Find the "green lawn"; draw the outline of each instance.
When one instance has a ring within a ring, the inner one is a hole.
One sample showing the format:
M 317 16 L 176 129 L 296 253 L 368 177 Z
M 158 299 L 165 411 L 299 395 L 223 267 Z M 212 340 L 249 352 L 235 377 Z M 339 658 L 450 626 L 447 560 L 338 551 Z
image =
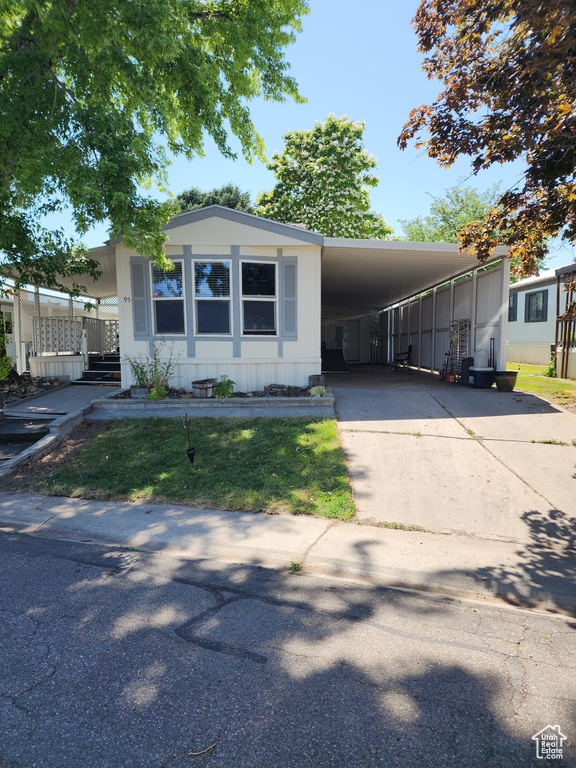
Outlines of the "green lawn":
M 541 374 L 546 366 L 541 366 L 509 362 L 506 369 L 510 370 L 519 371 L 517 381 L 516 388 L 542 397 L 552 402 L 564 405 L 568 405 L 576 403 L 576 382 L 571 380 L 546 377 Z
M 356 514 L 343 450 L 340 444 L 335 419 L 283 418 L 230 419 L 202 418 L 192 419 L 192 444 L 196 450 L 195 462 L 191 465 L 186 455 L 187 436 L 181 420 L 173 418 L 151 418 L 147 419 L 124 419 L 112 422 L 74 457 L 50 475 L 33 480 L 31 487 L 44 493 L 88 498 L 157 502 L 178 502 L 193 506 L 222 509 L 293 513 L 347 519 Z

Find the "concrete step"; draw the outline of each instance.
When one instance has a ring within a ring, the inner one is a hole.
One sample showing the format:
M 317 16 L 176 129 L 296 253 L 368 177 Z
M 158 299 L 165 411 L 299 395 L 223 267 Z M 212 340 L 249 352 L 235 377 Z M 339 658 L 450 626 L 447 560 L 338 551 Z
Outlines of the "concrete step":
M 5 417 L 0 420 L 0 444 L 7 443 L 24 443 L 28 442 L 33 443 L 50 432 L 49 423 L 46 419 L 36 419 L 12 417 Z
M 120 361 L 103 360 L 89 360 L 89 371 L 121 371 Z
M 74 384 L 81 383 L 109 383 L 119 385 L 121 376 L 120 371 L 110 370 L 89 370 L 84 371 L 81 379 L 75 380 Z

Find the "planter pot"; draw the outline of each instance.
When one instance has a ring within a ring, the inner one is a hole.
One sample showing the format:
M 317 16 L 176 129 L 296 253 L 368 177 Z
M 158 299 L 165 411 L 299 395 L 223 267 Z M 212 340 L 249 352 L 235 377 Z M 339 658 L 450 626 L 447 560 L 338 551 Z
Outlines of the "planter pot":
M 150 390 L 146 386 L 145 388 L 135 387 L 130 387 L 130 394 L 132 398 L 137 399 L 143 399 L 147 398 Z
M 496 371 L 494 374 L 494 378 L 498 391 L 503 392 L 513 392 L 517 379 L 517 371 Z
M 192 391 L 195 398 L 211 398 L 215 397 L 216 390 L 218 381 L 215 379 L 205 379 L 205 380 L 192 381 Z

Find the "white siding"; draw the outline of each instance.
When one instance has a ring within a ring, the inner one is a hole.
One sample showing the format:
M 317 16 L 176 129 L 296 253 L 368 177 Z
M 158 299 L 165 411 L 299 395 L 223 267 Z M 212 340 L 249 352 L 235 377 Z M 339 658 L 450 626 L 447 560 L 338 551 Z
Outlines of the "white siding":
M 320 373 L 320 291 L 321 251 L 320 247 L 260 229 L 217 218 L 212 218 L 168 230 L 167 256 L 174 258 L 190 252 L 193 260 L 199 256 L 221 256 L 233 258 L 235 252 L 242 259 L 270 259 L 281 263 L 288 259 L 297 262 L 297 338 L 267 337 L 241 337 L 240 329 L 234 326 L 231 338 L 209 338 L 192 335 L 192 317 L 187 317 L 188 335 L 172 343 L 177 353 L 176 366 L 177 372 L 172 383 L 189 389 L 191 380 L 227 375 L 237 383 L 237 388 L 244 390 L 259 389 L 272 382 L 302 386 L 307 384 L 309 375 Z M 134 339 L 131 287 L 130 258 L 139 256 L 120 245 L 116 245 L 121 355 L 148 355 L 151 341 Z M 122 384 L 131 384 L 129 366 L 124 363 L 122 367 Z M 277 304 L 279 318 L 281 308 L 281 278 L 279 269 Z M 231 302 L 239 301 L 238 286 L 233 284 Z M 188 296 L 193 296 L 193 285 L 184 285 Z

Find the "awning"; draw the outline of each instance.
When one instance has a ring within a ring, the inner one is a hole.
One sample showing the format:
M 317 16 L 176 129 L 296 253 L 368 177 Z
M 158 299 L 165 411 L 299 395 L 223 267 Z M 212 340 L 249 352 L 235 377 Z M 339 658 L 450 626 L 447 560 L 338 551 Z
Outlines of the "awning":
M 458 244 L 444 243 L 417 243 L 401 241 L 389 241 L 325 238 L 322 254 L 322 318 L 344 320 L 362 316 L 380 310 L 472 270 L 479 266 L 475 255 L 460 253 Z M 496 261 L 507 255 L 507 248 L 500 247 L 494 250 L 492 261 Z
M 116 264 L 116 260 L 115 249 L 110 246 L 103 246 L 90 249 L 85 254 L 90 258 L 99 263 L 102 274 L 99 279 L 96 281 L 86 274 L 71 278 L 58 275 L 59 282 L 64 286 L 71 289 L 74 283 L 80 284 L 86 287 L 86 291 L 82 295 L 92 298 L 103 300 L 117 295 Z M 49 287 L 38 283 L 38 287 L 45 288 Z M 49 290 L 55 290 L 50 287 Z

